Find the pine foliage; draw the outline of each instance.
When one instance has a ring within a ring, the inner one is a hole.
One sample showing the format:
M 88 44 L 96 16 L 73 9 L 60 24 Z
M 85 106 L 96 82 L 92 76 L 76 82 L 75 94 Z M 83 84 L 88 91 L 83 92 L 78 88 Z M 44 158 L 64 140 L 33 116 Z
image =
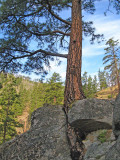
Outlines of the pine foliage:
M 95 97 L 95 95 L 99 89 L 98 86 L 97 78 L 95 75 L 93 79 L 90 75 L 88 77 L 87 72 L 84 72 L 84 73 L 82 77 L 82 85 L 84 93 L 87 98 L 91 98 Z
M 105 48 L 105 55 L 103 59 L 103 64 L 105 64 L 105 68 L 104 68 L 106 71 L 107 69 L 110 74 L 111 81 L 115 81 L 115 80 L 117 81 L 119 90 L 120 90 L 119 82 L 119 78 L 120 62 L 120 49 L 119 42 L 117 39 L 116 41 L 112 38 L 110 38 L 106 43 L 107 46 L 109 46 Z
M 40 107 L 43 107 L 45 103 L 56 105 L 63 104 L 64 98 L 64 87 L 62 81 L 61 83 L 61 78 L 59 74 L 57 73 L 53 73 L 52 77 L 46 82 L 39 82 L 41 81 L 36 82 L 32 82 L 29 78 L 21 77 L 16 77 L 12 74 L 2 73 L 0 75 L 0 82 L 1 86 L 0 91 L 0 144 L 1 144 L 13 138 L 18 134 L 16 130 L 17 127 L 22 127 L 23 125 L 18 122 L 18 116 L 21 116 L 26 107 L 29 108 L 29 113 L 31 116 L 31 113 L 35 110 Z
M 21 104 L 20 105 L 19 96 L 16 91 L 15 87 L 16 83 L 15 78 L 13 75 L 5 75 L 7 76 L 6 79 L 2 73 L 1 75 L 3 81 L 4 79 L 3 87 L 0 91 L 0 107 L 1 105 L 0 112 L 0 144 L 9 140 L 15 136 L 17 135 L 16 128 L 22 126 L 17 120 L 17 116 L 19 112 L 19 108 Z
M 50 61 L 53 61 L 55 56 L 67 58 L 68 55 L 60 54 L 58 48 L 62 50 L 68 50 L 69 44 L 69 40 L 71 29 L 71 23 L 72 21 L 70 13 L 67 17 L 63 16 L 63 11 L 72 10 L 72 0 L 63 0 L 59 1 L 51 0 L 35 0 L 37 1 L 31 0 L 0 0 L 0 27 L 2 34 L 0 41 L 0 71 L 9 71 L 16 72 L 21 71 L 29 73 L 34 71 L 37 75 L 41 73 L 45 74 L 48 72 L 45 70 L 44 63 L 48 67 L 50 67 Z M 83 30 L 83 35 L 92 37 L 90 41 L 92 42 L 96 39 L 100 39 L 101 35 L 95 35 L 95 29 L 92 25 L 94 24 L 91 21 L 87 22 L 83 20 L 82 24 Z M 99 0 L 83 0 L 82 3 L 82 10 L 91 14 L 93 14 L 95 10 L 95 1 Z M 33 43 L 34 41 L 34 47 L 31 47 Z

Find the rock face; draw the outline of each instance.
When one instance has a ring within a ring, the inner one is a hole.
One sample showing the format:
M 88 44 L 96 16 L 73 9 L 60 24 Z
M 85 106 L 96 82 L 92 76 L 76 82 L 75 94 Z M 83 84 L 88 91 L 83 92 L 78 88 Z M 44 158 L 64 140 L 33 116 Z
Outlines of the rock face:
M 113 109 L 113 132 L 116 137 L 117 138 L 120 134 L 120 93 L 116 98 L 115 103 Z
M 116 138 L 116 143 L 111 147 L 106 155 L 105 160 L 120 160 L 120 94 L 119 94 L 116 99 L 115 102 L 113 110 L 113 132 Z
M 110 143 L 112 142 L 99 143 L 101 142 L 94 142 L 88 149 L 84 157 L 84 160 L 105 160 L 105 156 L 106 152 L 108 152 L 110 147 L 114 144 L 114 142 Z M 110 158 L 109 160 L 111 160 Z
M 71 109 L 68 114 L 68 120 L 71 125 L 76 128 L 78 128 L 83 132 L 86 134 L 90 133 L 99 129 L 110 129 L 112 128 L 113 110 L 113 101 L 97 99 L 83 99 L 85 100 L 80 100 L 74 103 Z
M 108 151 L 109 151 L 110 147 L 112 147 L 115 143 L 115 138 L 112 132 L 112 130 L 99 130 L 91 133 L 87 136 L 85 141 L 83 141 L 85 145 L 86 152 L 84 156 L 84 160 L 105 160 L 105 156 Z
M 72 157 L 72 152 L 70 153 L 71 150 L 70 141 L 68 141 L 67 132 L 67 125 L 66 116 L 63 110 L 62 111 L 62 106 L 56 106 L 46 105 L 43 107 L 38 109 L 32 114 L 31 121 L 31 126 L 30 130 L 25 133 L 6 143 L 0 146 L 0 160 L 80 160 L 80 158 Z M 73 105 L 71 109 L 68 114 L 68 122 L 76 132 L 74 133 L 81 134 L 78 136 L 84 139 L 90 133 L 99 129 L 111 129 L 112 127 L 113 112 L 112 110 L 113 106 L 113 102 L 107 100 L 89 99 L 84 100 L 76 101 Z M 94 158 L 101 155 L 97 154 L 99 153 L 101 147 L 102 158 L 106 157 L 102 153 L 101 143 L 97 142 L 97 143 L 90 145 L 92 146 L 87 147 L 87 151 L 85 155 L 85 160 L 98 160 Z M 103 146 L 104 154 L 107 152 L 106 147 L 109 144 L 106 142 Z M 119 143 L 119 137 L 118 141 L 116 145 L 120 144 Z M 96 157 L 94 155 L 96 149 Z M 71 140 L 76 141 L 74 138 Z M 119 160 L 118 158 L 113 160 Z M 118 148 L 119 150 L 119 145 Z M 104 159 L 99 159 L 102 160 Z
M 106 155 L 105 160 L 120 160 L 120 136 L 119 136 L 116 142 L 108 151 Z
M 38 109 L 34 112 L 33 112 L 31 124 L 32 125 L 30 130 L 25 133 L 6 143 L 0 147 L 0 160 L 54 160 L 71 160 L 69 147 L 66 134 L 66 118 L 61 106 L 45 106 L 43 107 Z

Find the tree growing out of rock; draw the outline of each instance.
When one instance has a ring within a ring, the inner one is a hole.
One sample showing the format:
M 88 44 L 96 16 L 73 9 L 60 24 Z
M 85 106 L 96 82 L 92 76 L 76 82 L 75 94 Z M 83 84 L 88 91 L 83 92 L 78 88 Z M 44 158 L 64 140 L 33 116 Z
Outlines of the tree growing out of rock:
M 105 55 L 103 59 L 103 64 L 107 64 L 106 65 L 104 69 L 109 71 L 110 73 L 110 75 L 113 79 L 113 76 L 116 81 L 117 79 L 117 83 L 119 92 L 120 92 L 120 87 L 119 76 L 120 58 L 119 60 L 120 55 L 119 57 L 120 52 L 120 48 L 118 40 L 115 41 L 113 38 L 110 38 L 106 43 L 107 46 L 109 46 L 105 48 Z

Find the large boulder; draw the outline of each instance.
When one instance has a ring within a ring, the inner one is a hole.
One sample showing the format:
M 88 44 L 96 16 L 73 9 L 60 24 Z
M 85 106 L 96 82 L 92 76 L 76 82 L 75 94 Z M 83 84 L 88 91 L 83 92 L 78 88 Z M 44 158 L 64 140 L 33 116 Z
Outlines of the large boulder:
M 120 93 L 116 98 L 113 110 L 113 132 L 116 138 L 116 142 L 109 150 L 106 155 L 105 160 L 120 160 Z
M 88 149 L 84 157 L 84 160 L 105 160 L 105 156 L 106 152 L 108 152 L 110 147 L 115 143 L 113 142 L 109 142 L 111 141 L 103 143 L 98 142 L 94 142 Z M 117 159 L 112 159 L 114 160 L 119 160 Z M 110 160 L 111 160 L 111 159 L 107 159 Z
M 120 135 L 120 93 L 116 98 L 115 103 L 113 109 L 113 132 L 116 138 Z
M 108 151 L 109 151 L 110 147 L 112 147 L 115 143 L 115 138 L 112 132 L 112 130 L 97 130 L 99 131 L 95 131 L 89 134 L 83 142 L 85 146 L 85 151 L 84 160 L 105 160 L 105 156 Z
M 87 135 L 88 134 L 99 129 L 110 129 L 112 128 L 113 110 L 113 106 L 114 102 L 113 101 L 98 99 L 92 98 L 94 99 L 87 99 L 79 100 L 74 103 L 73 104 L 71 109 L 68 114 L 68 120 L 69 122 L 72 126 L 73 127 L 77 128 L 82 132 Z
M 50 106 L 47 105 L 43 107 L 36 110 L 32 115 L 32 119 L 31 123 L 32 125 L 30 130 L 25 133 L 6 143 L 0 147 L 0 160 L 54 160 L 71 160 L 69 147 L 66 134 L 66 117 L 62 109 L 62 106 Z
M 75 159 L 73 160 L 78 160 L 77 156 L 72 157 L 71 145 L 74 140 L 78 147 L 80 143 L 79 138 L 85 139 L 88 134 L 99 129 L 112 129 L 112 123 L 113 113 L 112 115 L 113 102 L 108 100 L 88 99 L 80 100 L 75 102 L 70 110 L 68 114 L 68 120 L 62 108 L 64 106 L 58 106 L 46 105 L 43 107 L 38 109 L 32 114 L 31 121 L 31 126 L 30 130 L 25 133 L 6 143 L 0 146 L 0 160 L 70 160 Z M 69 133 L 67 129 L 67 125 L 68 121 L 72 129 L 68 137 L 67 133 Z M 93 145 L 91 149 L 88 150 L 86 160 L 88 160 L 89 154 L 89 150 L 93 150 L 95 145 Z M 99 146 L 101 145 L 97 144 L 98 151 L 100 150 Z M 104 145 L 103 151 L 105 147 Z M 75 137 L 74 134 L 72 134 L 75 133 Z M 71 135 L 71 140 L 70 138 Z
M 105 157 L 105 160 L 120 160 L 120 136 L 119 136 L 116 142 L 108 151 Z

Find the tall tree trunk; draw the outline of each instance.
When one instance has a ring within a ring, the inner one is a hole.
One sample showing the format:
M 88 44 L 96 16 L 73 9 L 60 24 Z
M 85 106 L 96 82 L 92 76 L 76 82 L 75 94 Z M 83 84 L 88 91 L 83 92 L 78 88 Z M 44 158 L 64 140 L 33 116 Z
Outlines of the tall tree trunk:
M 73 0 L 72 3 L 72 24 L 71 28 L 70 43 L 68 56 L 67 63 L 66 83 L 65 90 L 64 105 L 65 103 L 65 110 L 68 110 L 70 104 L 76 100 L 82 99 L 85 98 L 85 97 L 82 90 L 81 75 L 81 67 L 82 49 L 82 23 L 81 6 L 81 0 Z
M 120 86 L 119 77 L 119 73 L 117 64 L 117 60 L 115 55 L 114 48 L 113 49 L 114 59 L 116 72 L 116 76 L 118 88 L 119 94 L 120 92 Z

